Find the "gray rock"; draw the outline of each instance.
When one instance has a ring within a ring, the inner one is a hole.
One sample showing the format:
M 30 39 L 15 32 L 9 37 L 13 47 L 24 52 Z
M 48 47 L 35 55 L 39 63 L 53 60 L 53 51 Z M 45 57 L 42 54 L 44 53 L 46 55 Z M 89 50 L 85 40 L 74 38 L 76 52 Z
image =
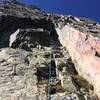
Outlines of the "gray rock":
M 52 79 L 51 84 L 51 96 L 52 100 L 83 100 L 86 98 L 87 100 L 91 100 L 92 97 L 95 100 L 93 96 L 93 89 L 92 91 L 89 95 L 89 91 L 81 91 L 80 87 L 75 85 L 73 81 L 75 81 L 72 77 L 77 74 L 76 70 L 75 70 L 73 62 L 71 62 L 70 56 L 67 50 L 64 50 L 63 47 L 60 48 L 61 45 L 58 39 L 58 36 L 56 32 L 55 27 L 57 28 L 58 27 L 63 28 L 64 25 L 68 25 L 77 29 L 81 31 L 88 32 L 96 36 L 100 35 L 99 29 L 100 31 L 99 23 L 97 26 L 94 21 L 88 19 L 80 18 L 77 20 L 72 16 L 64 16 L 64 20 L 61 20 L 61 16 L 56 14 L 52 14 L 51 18 L 52 16 L 53 21 L 49 21 L 47 17 L 48 17 L 48 14 L 44 12 L 40 9 L 35 6 L 28 5 L 19 3 L 20 2 L 14 2 L 10 3 L 4 3 L 0 4 L 0 100 L 46 100 L 47 98 L 48 83 L 49 73 L 49 67 L 51 63 L 51 75 Z M 50 52 L 52 49 L 54 56 L 51 57 L 53 61 L 50 61 Z M 57 52 L 53 51 L 57 49 Z

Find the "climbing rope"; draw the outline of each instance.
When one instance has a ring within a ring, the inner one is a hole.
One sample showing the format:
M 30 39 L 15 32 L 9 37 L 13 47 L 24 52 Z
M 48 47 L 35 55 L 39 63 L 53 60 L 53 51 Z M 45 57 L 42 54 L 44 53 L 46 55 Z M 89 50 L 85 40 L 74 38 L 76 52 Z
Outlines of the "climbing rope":
M 51 62 L 54 58 L 52 56 L 54 51 L 59 51 L 57 50 L 52 50 L 50 51 L 49 64 L 49 73 L 48 86 L 48 93 L 47 100 L 51 100 L 51 83 L 52 77 L 51 79 L 52 70 L 52 66 Z
M 52 68 L 51 64 L 52 56 L 52 50 L 50 53 L 50 57 L 49 60 L 50 58 L 49 69 L 49 73 L 48 86 L 48 99 L 46 100 L 51 100 L 51 66 Z

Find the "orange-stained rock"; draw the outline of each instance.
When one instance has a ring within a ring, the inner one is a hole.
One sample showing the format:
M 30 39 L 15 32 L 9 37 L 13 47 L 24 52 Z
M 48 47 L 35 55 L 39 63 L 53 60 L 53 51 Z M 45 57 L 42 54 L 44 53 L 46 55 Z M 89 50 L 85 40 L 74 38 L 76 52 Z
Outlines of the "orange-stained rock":
M 88 33 L 85 33 L 81 32 L 78 30 L 69 26 L 65 25 L 62 29 L 58 28 L 56 28 L 56 30 L 59 36 L 59 39 L 62 45 L 66 47 L 68 49 L 69 53 L 71 56 L 77 70 L 80 75 L 81 75 L 89 81 L 89 83 L 93 84 L 94 88 L 94 92 L 96 93 L 99 98 L 100 98 L 100 39 L 99 37 L 95 37 Z

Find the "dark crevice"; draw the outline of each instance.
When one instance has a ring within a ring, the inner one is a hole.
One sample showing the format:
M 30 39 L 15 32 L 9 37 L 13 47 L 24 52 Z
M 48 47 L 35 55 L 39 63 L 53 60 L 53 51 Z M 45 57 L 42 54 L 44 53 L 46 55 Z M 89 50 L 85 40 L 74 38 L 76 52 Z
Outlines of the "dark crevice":
M 40 81 L 43 81 L 44 79 L 44 81 L 49 79 L 49 70 L 50 64 L 46 64 L 48 65 L 45 65 L 45 67 L 41 67 L 37 68 L 37 75 L 38 81 L 40 84 Z M 51 77 L 56 77 L 56 66 L 54 60 L 53 60 L 49 63 L 51 63 Z
M 88 40 L 89 35 L 86 35 L 85 41 Z
M 50 94 L 54 95 L 53 94 L 65 92 L 65 91 L 61 85 L 61 81 L 59 81 L 55 84 L 53 84 L 55 83 L 51 84 L 51 87 Z M 47 94 L 48 92 L 48 88 L 47 86 L 45 90 L 46 92 Z
M 97 50 L 95 53 L 95 56 L 100 57 L 100 55 Z
M 30 64 L 30 63 L 28 58 L 26 56 L 24 60 L 27 66 L 28 65 Z
M 69 74 L 74 75 L 78 75 L 77 69 L 76 71 L 73 61 L 72 63 L 72 61 L 71 56 L 70 58 L 65 61 L 67 62 L 63 62 L 63 60 L 58 66 L 58 70 L 61 71 L 63 70 L 63 67 L 66 67 L 66 70 Z
M 55 29 L 55 28 L 54 24 L 50 21 L 49 22 L 46 18 L 36 19 L 32 20 L 31 18 L 21 18 L 13 16 L 7 15 L 8 16 L 2 15 L 0 19 L 0 28 L 1 26 L 0 31 L 0 36 L 1 34 L 0 41 L 0 45 L 1 49 L 3 47 L 8 47 L 9 45 L 9 41 L 11 34 L 12 34 L 18 29 L 24 29 L 22 30 L 29 29 L 36 29 L 41 28 L 45 31 L 41 33 L 42 32 L 35 32 L 40 39 L 42 38 L 42 40 L 41 39 L 39 44 L 42 45 L 44 44 L 41 44 L 43 40 L 44 37 L 47 37 L 44 35 L 48 33 L 45 32 L 49 32 L 51 34 L 48 34 L 47 40 L 44 39 L 45 42 L 43 43 L 48 43 L 48 41 L 51 41 L 48 39 L 54 40 L 57 45 L 59 44 L 60 46 L 60 43 L 58 39 L 58 35 Z M 23 37 L 27 36 L 32 37 L 34 37 L 34 35 L 36 35 L 31 32 L 32 30 L 31 31 L 27 32 L 29 31 L 25 32 L 26 31 L 20 32 L 19 36 L 20 38 L 26 39 Z M 16 48 L 20 45 L 17 45 L 23 41 L 18 40 L 20 39 L 18 38 L 16 38 L 15 45 L 16 43 Z M 23 36 L 21 37 L 20 36 L 21 34 Z M 33 36 L 28 36 L 31 35 Z M 47 46 L 47 44 L 45 45 Z M 48 45 L 49 46 L 51 44 Z

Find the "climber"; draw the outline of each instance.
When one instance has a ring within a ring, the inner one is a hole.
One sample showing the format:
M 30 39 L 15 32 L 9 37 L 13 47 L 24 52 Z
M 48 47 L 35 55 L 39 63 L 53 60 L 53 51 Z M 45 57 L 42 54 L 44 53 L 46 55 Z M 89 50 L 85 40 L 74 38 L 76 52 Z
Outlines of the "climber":
M 53 18 L 51 14 L 48 14 L 47 19 L 48 25 L 47 26 L 47 30 L 50 32 L 50 36 L 54 38 L 56 41 L 58 38 L 58 36 L 56 32 L 54 23 L 53 22 Z
M 48 14 L 47 21 L 52 22 L 53 20 L 53 16 L 52 18 L 51 14 Z
M 52 21 L 53 23 L 53 19 L 51 15 L 52 14 L 48 14 L 47 19 L 48 25 L 48 29 L 51 33 L 53 30 L 53 24 Z

